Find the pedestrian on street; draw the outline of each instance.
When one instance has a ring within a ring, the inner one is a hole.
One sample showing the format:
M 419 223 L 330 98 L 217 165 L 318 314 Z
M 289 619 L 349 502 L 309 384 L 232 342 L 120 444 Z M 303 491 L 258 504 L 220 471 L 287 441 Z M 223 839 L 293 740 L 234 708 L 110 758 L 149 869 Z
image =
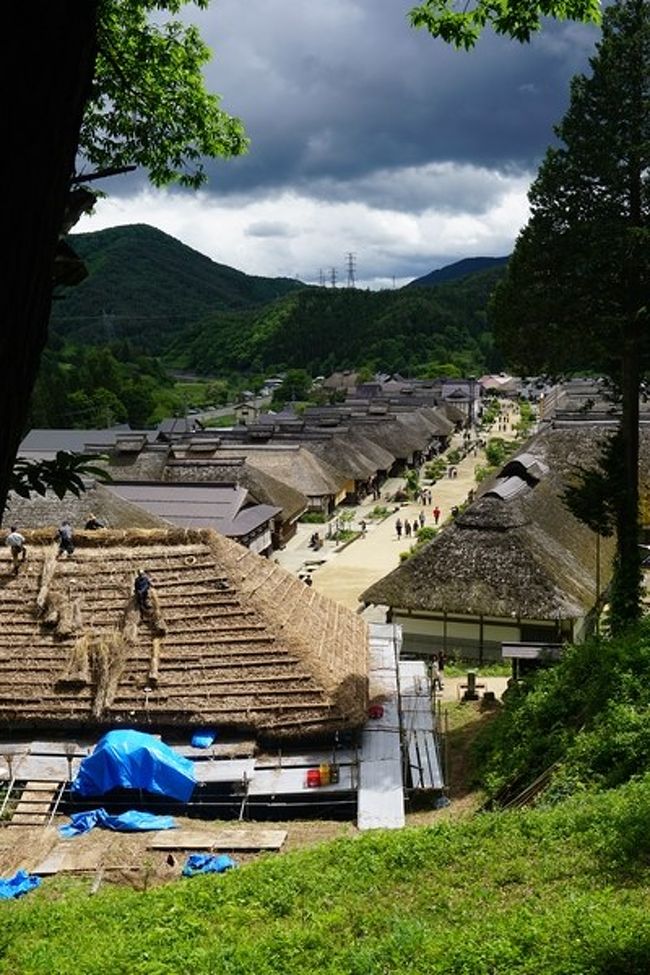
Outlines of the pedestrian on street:
M 438 525 L 441 513 L 441 509 L 436 505 L 436 506 L 433 510 L 433 514 L 435 525 Z
M 412 529 L 410 521 L 406 518 L 404 526 L 405 534 L 406 537 L 411 537 L 412 533 Z
M 418 520 L 419 522 L 420 528 L 423 528 L 425 524 L 426 518 L 424 511 L 425 510 L 421 510 L 418 516 Z
M 399 539 L 401 539 L 402 531 L 402 522 L 400 518 L 398 517 L 395 524 L 396 532 L 398 540 Z

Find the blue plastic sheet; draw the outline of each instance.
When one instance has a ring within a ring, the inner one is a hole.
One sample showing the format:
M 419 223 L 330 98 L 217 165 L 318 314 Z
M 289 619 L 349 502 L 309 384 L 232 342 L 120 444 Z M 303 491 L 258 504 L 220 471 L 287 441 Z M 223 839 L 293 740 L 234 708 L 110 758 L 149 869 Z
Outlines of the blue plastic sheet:
M 0 878 L 0 899 L 11 899 L 20 897 L 39 886 L 42 882 L 42 878 L 36 875 L 30 874 L 23 870 L 19 870 L 9 879 Z
M 101 795 L 116 788 L 137 789 L 187 802 L 192 794 L 195 784 L 194 766 L 191 761 L 179 755 L 157 738 L 148 734 L 131 730 L 121 730 L 108 732 L 97 744 L 92 754 L 82 760 L 78 774 L 72 785 L 72 791 L 83 796 Z
M 207 748 L 211 746 L 218 735 L 214 731 L 205 729 L 206 730 L 201 730 L 194 733 L 191 740 L 191 746 L 199 748 Z
M 59 828 L 59 834 L 63 837 L 68 838 L 80 835 L 89 831 L 96 826 L 116 831 L 130 832 L 171 829 L 176 827 L 176 823 L 172 816 L 161 816 L 134 810 L 130 810 L 118 815 L 110 815 L 103 807 L 87 811 L 72 813 L 70 824 L 65 824 Z
M 189 877 L 199 874 L 212 873 L 222 873 L 234 868 L 237 866 L 236 862 L 230 857 L 224 854 L 193 854 L 188 857 L 181 875 Z

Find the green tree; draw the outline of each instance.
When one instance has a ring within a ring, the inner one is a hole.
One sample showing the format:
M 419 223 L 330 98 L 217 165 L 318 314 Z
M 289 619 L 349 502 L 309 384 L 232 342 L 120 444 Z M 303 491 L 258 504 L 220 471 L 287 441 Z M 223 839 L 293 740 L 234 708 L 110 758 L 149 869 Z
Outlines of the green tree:
M 529 41 L 533 33 L 540 29 L 543 17 L 553 17 L 560 20 L 568 19 L 598 23 L 600 19 L 600 0 L 473 0 L 463 0 L 462 4 L 454 0 L 425 0 L 410 11 L 410 19 L 413 26 L 426 29 L 433 35 L 458 48 L 470 49 L 475 45 L 485 27 L 489 25 L 499 34 L 503 34 L 521 42 Z
M 183 0 L 62 0 L 40 6 L 36 18 L 32 4 L 13 4 L 5 12 L 4 28 L 15 50 L 28 51 L 32 70 L 28 85 L 19 71 L 6 70 L 4 91 L 8 112 L 4 131 L 12 150 L 12 164 L 29 192 L 7 194 L 4 226 L 12 245 L 6 257 L 0 336 L 0 359 L 7 367 L 0 394 L 0 415 L 3 419 L 0 446 L 0 510 L 4 508 L 12 469 L 28 415 L 30 397 L 46 340 L 60 235 L 71 228 L 92 194 L 71 194 L 71 185 L 83 181 L 75 176 L 77 162 L 105 167 L 144 166 L 155 185 L 173 181 L 195 187 L 206 177 L 200 159 L 205 156 L 234 156 L 247 146 L 240 123 L 220 110 L 218 100 L 206 92 L 200 71 L 209 54 L 195 30 L 172 20 L 163 23 L 162 10 L 174 16 L 185 6 Z M 195 0 L 202 8 L 208 0 Z
M 287 371 L 282 383 L 273 393 L 272 401 L 274 405 L 281 405 L 291 401 L 303 401 L 307 399 L 312 385 L 312 380 L 310 375 L 303 369 L 292 369 Z
M 591 63 L 592 75 L 573 78 L 569 110 L 556 131 L 561 145 L 549 150 L 529 194 L 532 216 L 518 240 L 505 278 L 496 290 L 491 309 L 497 340 L 513 365 L 530 372 L 593 368 L 610 375 L 620 393 L 621 419 L 615 446 L 621 477 L 610 479 L 609 488 L 617 514 L 617 552 L 611 602 L 613 629 L 621 629 L 640 615 L 640 572 L 638 538 L 639 379 L 641 370 L 650 362 L 648 343 L 648 298 L 650 288 L 650 6 L 646 0 L 623 0 L 605 12 L 602 40 Z

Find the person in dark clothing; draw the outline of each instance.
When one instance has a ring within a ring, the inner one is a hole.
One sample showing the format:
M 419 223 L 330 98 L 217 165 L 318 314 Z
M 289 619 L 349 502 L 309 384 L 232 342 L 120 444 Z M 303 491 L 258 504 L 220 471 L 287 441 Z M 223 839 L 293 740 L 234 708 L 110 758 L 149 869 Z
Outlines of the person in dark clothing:
M 412 533 L 412 527 L 410 521 L 406 518 L 404 525 L 405 536 L 407 537 L 411 537 Z
M 397 518 L 395 525 L 397 537 L 399 539 L 401 538 L 403 525 L 401 519 Z
M 93 513 L 90 513 L 86 522 L 84 526 L 85 530 L 96 530 L 105 528 L 105 524 L 98 519 L 96 517 Z
M 147 571 L 140 569 L 137 573 L 134 583 L 134 593 L 139 610 L 142 614 L 149 609 L 149 594 L 152 587 L 152 583 Z
M 68 557 L 73 555 L 74 551 L 73 529 L 68 520 L 64 520 L 61 525 L 57 533 L 56 540 L 59 544 L 58 558 L 65 553 Z

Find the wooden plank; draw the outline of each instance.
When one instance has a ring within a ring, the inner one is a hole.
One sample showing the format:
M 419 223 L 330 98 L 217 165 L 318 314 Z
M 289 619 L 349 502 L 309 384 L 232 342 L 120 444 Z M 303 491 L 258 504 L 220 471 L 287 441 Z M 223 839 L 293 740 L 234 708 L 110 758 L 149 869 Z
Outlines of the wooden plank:
M 435 727 L 435 721 L 431 705 L 431 686 L 424 661 L 399 661 L 399 683 L 402 696 L 402 718 L 407 743 L 412 782 L 414 787 L 420 789 L 442 789 L 444 785 L 439 756 L 438 742 Z
M 43 782 L 48 781 L 58 783 L 68 780 L 69 765 L 66 758 L 55 756 L 43 756 L 23 755 L 13 762 L 13 774 L 16 779 L 26 781 L 37 780 Z M 74 758 L 72 762 L 72 777 L 75 777 L 81 763 L 80 758 Z M 0 766 L 0 779 L 6 779 L 8 775 L 8 768 Z M 6 766 L 6 762 L 1 763 Z
M 252 779 L 255 773 L 255 759 L 234 759 L 230 760 L 203 761 L 194 763 L 194 769 L 197 782 L 212 783 L 236 783 Z
M 255 763 L 256 770 L 276 767 L 290 768 L 294 767 L 313 768 L 323 763 L 334 763 L 340 766 L 357 764 L 358 759 L 356 750 L 345 749 L 306 753 L 295 755 L 286 754 L 257 756 Z
M 264 849 L 277 850 L 281 848 L 287 837 L 287 830 L 249 829 L 233 830 L 213 832 L 188 830 L 172 830 L 155 836 L 148 845 L 148 849 L 163 850 L 260 850 Z
M 30 742 L 28 747 L 30 754 L 42 756 L 48 755 L 67 756 L 69 752 L 65 749 L 71 749 L 71 755 L 83 757 L 91 753 L 95 743 L 88 741 L 83 742 L 75 741 L 55 741 L 35 740 Z
M 102 850 L 85 848 L 77 844 L 64 841 L 55 845 L 48 855 L 32 872 L 42 876 L 51 875 L 61 872 L 75 872 L 98 871 L 102 854 Z
M 50 811 L 58 790 L 59 783 L 28 781 L 25 788 L 22 792 L 10 821 L 10 825 L 45 825 L 48 820 Z
M 257 746 L 255 740 L 232 742 L 219 741 L 206 748 L 199 748 L 189 745 L 171 745 L 172 749 L 178 754 L 184 757 L 197 760 L 211 760 L 212 758 L 247 757 L 254 755 Z

